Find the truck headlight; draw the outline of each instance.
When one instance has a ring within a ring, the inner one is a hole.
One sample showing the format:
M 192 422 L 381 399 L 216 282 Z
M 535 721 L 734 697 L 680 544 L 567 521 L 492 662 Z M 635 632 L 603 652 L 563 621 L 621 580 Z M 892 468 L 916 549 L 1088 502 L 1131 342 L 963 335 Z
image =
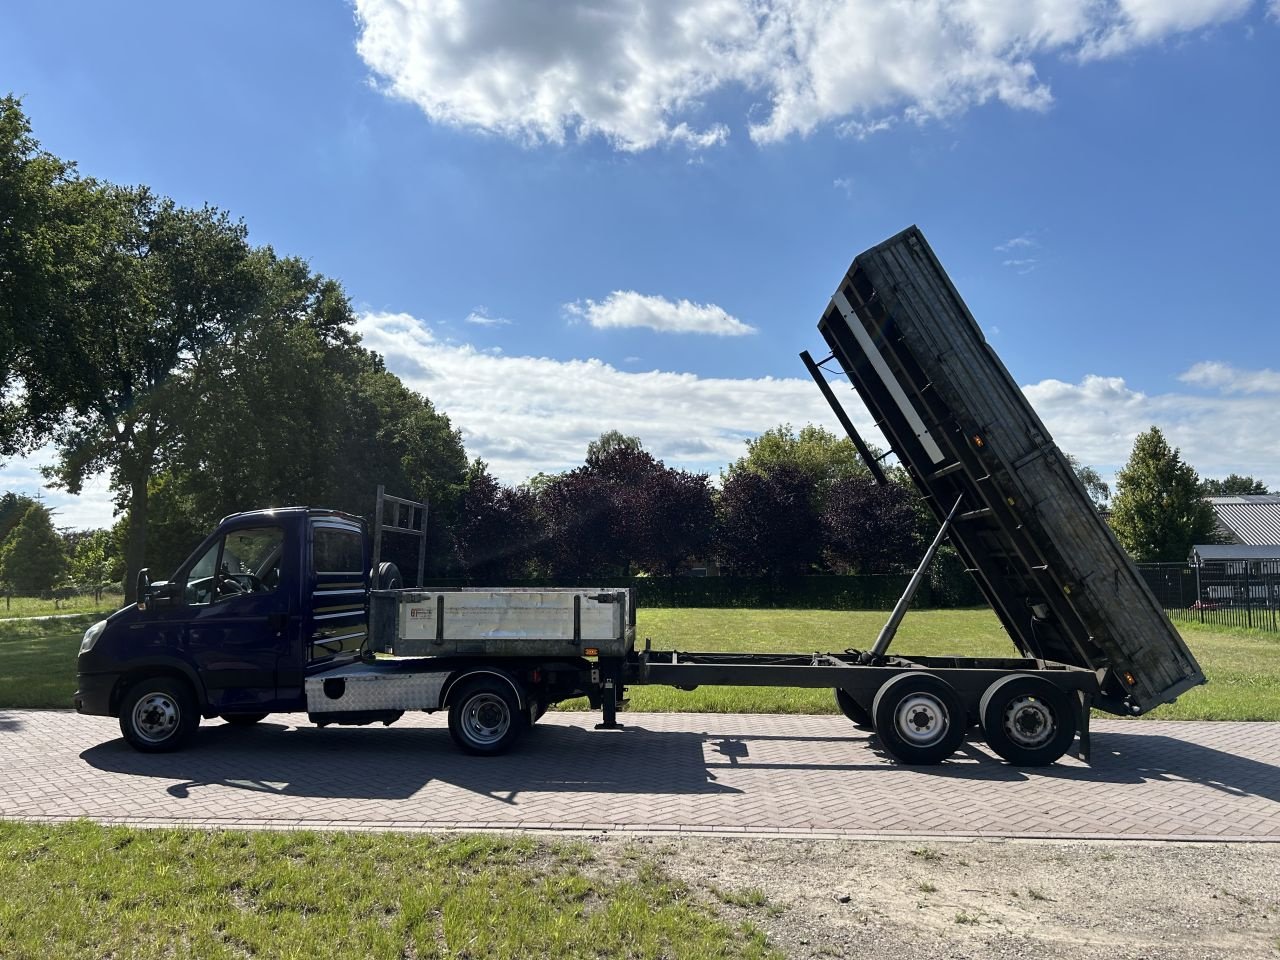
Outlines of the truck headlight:
M 85 632 L 80 646 L 79 653 L 82 654 L 89 652 L 93 647 L 107 625 L 107 620 L 101 620 L 90 626 Z

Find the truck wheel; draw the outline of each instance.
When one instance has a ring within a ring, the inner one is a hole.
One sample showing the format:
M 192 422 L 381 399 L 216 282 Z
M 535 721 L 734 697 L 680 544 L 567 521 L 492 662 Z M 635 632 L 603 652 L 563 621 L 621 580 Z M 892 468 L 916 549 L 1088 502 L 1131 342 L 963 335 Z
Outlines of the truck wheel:
M 155 677 L 136 682 L 125 694 L 120 705 L 119 720 L 121 731 L 126 741 L 136 750 L 147 753 L 169 752 L 179 749 L 199 724 L 200 718 L 194 697 L 187 682 L 170 677 Z
M 871 730 L 873 726 L 870 714 L 864 708 L 858 704 L 848 692 L 841 688 L 835 688 L 835 699 L 843 714 L 857 727 L 864 730 Z
M 952 687 L 939 677 L 912 671 L 896 675 L 880 687 L 874 699 L 871 712 L 875 730 L 885 751 L 902 764 L 929 765 L 940 763 L 954 752 L 963 740 L 968 725 L 964 705 Z
M 1066 752 L 1075 736 L 1077 725 L 1075 709 L 1070 696 L 1043 678 L 1026 675 L 1015 675 L 1000 679 L 990 686 L 980 699 L 979 714 L 988 745 L 1001 757 L 1016 766 L 1043 766 L 1053 763 Z
M 526 718 L 520 711 L 515 693 L 509 684 L 501 680 L 481 678 L 466 684 L 452 699 L 449 711 L 449 731 L 456 745 L 464 752 L 475 755 L 495 755 L 503 753 L 513 745 L 526 725 Z
M 268 715 L 267 713 L 251 713 L 249 714 L 229 714 L 221 715 L 221 718 L 227 723 L 234 726 L 250 726 L 258 723 L 265 719 Z

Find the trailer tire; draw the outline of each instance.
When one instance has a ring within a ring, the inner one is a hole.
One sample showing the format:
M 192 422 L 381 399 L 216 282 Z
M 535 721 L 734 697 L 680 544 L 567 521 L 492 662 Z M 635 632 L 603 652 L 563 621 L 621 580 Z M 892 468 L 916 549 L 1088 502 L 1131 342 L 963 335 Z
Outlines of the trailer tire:
M 230 725 L 240 727 L 245 727 L 254 725 L 265 719 L 269 715 L 266 713 L 247 713 L 243 714 L 222 714 L 220 718 Z
M 964 738 L 967 727 L 967 716 L 963 702 L 949 683 L 934 675 L 912 671 L 898 674 L 882 685 L 875 695 L 871 712 L 875 730 L 885 751 L 901 764 L 928 765 L 938 764 L 954 753 Z
M 1014 766 L 1046 766 L 1058 760 L 1069 748 L 1075 736 L 1077 727 L 1076 713 L 1070 695 L 1043 678 L 1027 675 L 1014 675 L 997 680 L 984 693 L 980 701 L 979 712 L 987 742 L 994 752 Z
M 480 677 L 467 683 L 452 696 L 449 711 L 449 731 L 456 745 L 465 753 L 482 756 L 492 756 L 506 752 L 516 741 L 527 725 L 527 718 L 519 707 L 518 699 L 510 684 L 500 679 Z
M 181 679 L 162 675 L 141 680 L 133 684 L 125 693 L 120 703 L 119 722 L 122 735 L 132 748 L 144 753 L 173 752 L 182 746 L 199 724 L 200 716 L 195 698 L 189 685 Z
M 837 687 L 835 691 L 835 697 L 837 704 L 842 712 L 857 728 L 865 730 L 873 730 L 873 725 L 871 716 L 845 689 Z

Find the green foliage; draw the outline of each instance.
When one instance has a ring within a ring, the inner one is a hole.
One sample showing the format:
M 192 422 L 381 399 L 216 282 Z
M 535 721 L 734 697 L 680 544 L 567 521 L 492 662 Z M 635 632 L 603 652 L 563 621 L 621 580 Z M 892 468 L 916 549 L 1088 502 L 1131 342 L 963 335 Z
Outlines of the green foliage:
M 83 274 L 80 247 L 83 238 L 85 189 L 75 176 L 73 166 L 40 149 L 17 97 L 0 97 L 0 453 L 12 453 L 28 445 L 50 428 L 55 412 L 32 405 L 22 393 L 8 389 L 16 382 L 39 389 L 46 379 L 61 380 L 75 373 L 59 347 L 73 328 L 79 311 L 78 290 Z
M 1066 454 L 1066 460 L 1084 487 L 1087 494 L 1099 511 L 1104 510 L 1107 506 L 1111 493 L 1109 485 L 1105 483 L 1096 469 L 1089 465 L 1081 463 L 1074 455 Z
M 37 502 L 29 497 L 11 492 L 6 492 L 0 499 L 0 544 L 7 536 L 31 506 Z
M 123 565 L 116 546 L 116 541 L 111 531 L 103 529 L 88 531 L 81 531 L 65 534 L 63 539 L 67 549 L 69 576 L 74 584 L 93 593 L 95 600 L 101 597 L 104 586 L 112 582 L 119 582 L 123 575 Z
M 1128 462 L 1116 477 L 1117 492 L 1113 501 L 1110 522 L 1120 542 L 1138 562 L 1185 561 L 1193 544 L 1213 542 L 1215 524 L 1214 512 L 1201 495 L 1198 476 L 1192 467 L 1182 461 L 1178 450 L 1170 447 L 1159 429 L 1154 427 L 1138 436 Z
M 1233 473 L 1223 479 L 1205 478 L 1201 484 L 1201 494 L 1207 497 L 1242 496 L 1255 495 L 1265 495 L 1270 492 L 1264 482 L 1247 475 L 1243 476 Z
M 820 426 L 807 424 L 797 433 L 789 422 L 766 431 L 758 437 L 746 441 L 747 454 L 729 466 L 723 475 L 725 481 L 737 474 L 746 471 L 762 474 L 783 466 L 797 471 L 811 482 L 819 507 L 823 504 L 829 487 L 838 480 L 869 476 L 869 472 L 849 437 L 840 437 Z
M 5 583 L 16 593 L 26 595 L 40 594 L 51 590 L 66 570 L 66 558 L 61 539 L 54 528 L 49 511 L 43 505 L 32 502 L 28 507 L 0 546 L 0 583 Z

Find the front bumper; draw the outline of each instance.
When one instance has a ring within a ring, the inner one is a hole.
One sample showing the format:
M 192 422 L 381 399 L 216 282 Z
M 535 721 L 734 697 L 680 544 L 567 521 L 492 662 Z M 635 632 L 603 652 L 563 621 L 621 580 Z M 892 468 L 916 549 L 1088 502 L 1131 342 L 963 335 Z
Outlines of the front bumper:
M 111 698 L 120 677 L 118 673 L 92 674 L 77 673 L 78 688 L 74 696 L 73 705 L 77 712 L 85 715 L 108 716 L 114 715 L 111 709 Z

